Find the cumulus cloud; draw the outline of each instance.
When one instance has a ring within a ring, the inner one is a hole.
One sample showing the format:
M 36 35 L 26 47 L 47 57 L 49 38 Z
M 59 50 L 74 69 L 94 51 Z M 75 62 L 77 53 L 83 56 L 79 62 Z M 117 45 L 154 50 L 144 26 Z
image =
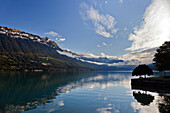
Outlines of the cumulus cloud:
M 83 10 L 80 14 L 81 14 L 84 20 L 91 20 L 95 27 L 95 29 L 96 33 L 104 37 L 108 38 L 113 37 L 113 35 L 117 33 L 118 29 L 116 28 L 115 27 L 115 26 L 117 22 L 116 23 L 115 18 L 108 14 L 100 14 L 98 10 L 93 8 L 91 5 L 91 7 L 86 4 L 87 3 L 83 3 L 82 2 L 81 7 Z
M 140 27 L 138 28 L 134 28 L 134 33 L 131 33 L 129 37 L 129 40 L 133 41 L 131 47 L 130 47 L 125 50 L 132 50 L 130 51 L 138 50 L 142 50 L 150 48 L 157 47 L 161 45 L 166 41 L 169 41 L 170 39 L 170 4 L 170 0 L 153 0 L 150 6 L 147 8 L 143 17 L 143 22 L 142 22 Z
M 53 31 L 51 31 L 49 32 L 44 33 L 44 34 L 54 37 L 63 37 L 57 33 Z

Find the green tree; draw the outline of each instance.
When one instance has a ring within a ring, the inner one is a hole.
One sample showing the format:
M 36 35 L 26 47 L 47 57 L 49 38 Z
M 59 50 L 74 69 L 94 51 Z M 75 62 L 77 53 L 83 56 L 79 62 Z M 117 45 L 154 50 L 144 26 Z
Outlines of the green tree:
M 146 79 L 146 75 L 153 75 L 153 73 L 152 69 L 150 69 L 147 65 L 143 64 L 138 66 L 133 70 L 132 75 L 133 76 L 140 76 L 141 78 L 141 75 L 144 75 Z
M 170 70 L 170 41 L 165 42 L 162 46 L 160 46 L 158 50 L 157 48 L 157 51 L 155 55 L 154 61 L 156 62 L 154 63 L 158 71 L 161 71 Z

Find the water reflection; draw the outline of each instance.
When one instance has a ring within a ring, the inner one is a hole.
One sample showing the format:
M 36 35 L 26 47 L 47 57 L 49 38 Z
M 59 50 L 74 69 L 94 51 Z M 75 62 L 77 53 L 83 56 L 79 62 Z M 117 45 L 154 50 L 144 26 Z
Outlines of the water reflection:
M 8 73 L 6 72 L 4 73 L 0 73 L 0 110 L 3 112 L 16 112 L 14 111 L 20 112 L 29 110 L 37 108 L 37 106 L 42 106 L 48 103 L 55 103 L 55 107 L 53 107 L 52 111 L 61 106 L 64 106 L 64 101 L 62 100 L 58 100 L 56 99 L 57 95 L 61 94 L 62 93 L 69 93 L 71 89 L 81 88 L 85 85 L 88 90 L 92 90 L 96 87 L 100 87 L 103 91 L 105 88 L 117 86 L 118 84 L 123 87 L 128 87 L 130 86 L 129 81 L 131 76 L 127 76 L 127 73 L 116 73 L 100 72 L 96 72 L 66 73 L 56 73 L 52 72 L 50 73 L 42 72 L 36 73 L 26 72 L 28 73 L 22 72 L 12 72 Z M 107 98 L 108 97 L 106 97 L 102 99 L 106 102 Z M 107 109 L 108 110 L 111 108 Z
M 166 95 L 168 94 L 160 94 L 159 97 L 160 95 L 160 99 L 158 99 L 159 103 L 158 107 L 160 112 L 161 113 L 169 113 L 170 111 L 170 94 Z
M 153 103 L 154 98 L 155 97 L 149 94 L 146 93 L 148 92 L 142 93 L 139 91 L 137 92 L 133 91 L 133 95 L 134 97 L 137 101 L 138 102 L 142 104 L 140 105 L 146 106 L 144 105 L 149 105 L 152 101 Z
M 135 98 L 138 101 L 136 102 L 132 102 L 131 105 L 134 109 L 135 111 L 138 110 L 139 110 L 140 113 L 147 113 L 145 112 L 154 113 L 169 113 L 170 111 L 170 95 L 168 94 L 155 94 L 153 93 L 152 97 L 150 93 L 148 98 L 148 95 L 146 95 L 143 97 L 141 98 L 144 100 L 139 99 L 141 100 L 139 100 Z M 156 99 L 154 100 L 153 101 L 153 96 Z M 149 102 L 146 102 L 147 101 Z
M 170 94 L 168 88 L 169 90 L 169 87 L 159 88 L 155 86 L 147 86 L 149 87 L 139 85 L 137 84 L 135 85 L 132 83 L 133 94 L 134 98 L 136 101 L 137 102 L 132 102 L 131 105 L 134 109 L 134 112 L 139 111 L 137 112 L 144 113 L 148 112 L 151 113 L 170 113 Z
M 148 90 L 140 89 L 131 89 L 131 72 L 72 72 L 66 73 L 44 72 L 33 73 L 29 72 L 19 72 L 11 73 L 0 73 L 0 112 L 36 112 L 45 113 L 56 112 L 65 113 L 72 112 L 76 113 L 77 112 L 86 113 L 87 111 L 91 113 L 123 113 L 127 112 L 131 113 L 135 112 L 146 113 L 168 113 L 170 108 L 170 95 L 167 93 L 161 93 L 153 92 Z

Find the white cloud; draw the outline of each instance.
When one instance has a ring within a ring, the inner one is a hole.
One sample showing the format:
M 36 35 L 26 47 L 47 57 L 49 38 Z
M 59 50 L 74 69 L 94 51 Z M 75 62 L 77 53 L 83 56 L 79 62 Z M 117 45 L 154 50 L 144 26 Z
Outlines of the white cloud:
M 82 56 L 89 58 L 96 58 L 103 57 L 111 59 L 119 59 L 115 56 L 111 56 L 107 55 L 106 54 L 102 52 L 101 54 L 100 52 L 100 56 L 99 56 L 92 54 L 82 54 Z
M 101 54 L 100 52 L 100 56 L 99 56 L 92 54 L 82 54 L 83 57 L 90 58 L 107 58 L 111 60 L 123 60 L 123 62 L 114 63 L 110 64 L 112 63 L 105 63 L 92 61 L 84 60 L 80 59 L 81 61 L 95 64 L 100 65 L 116 66 L 131 65 L 137 65 L 141 63 L 142 62 L 136 59 L 126 59 L 122 57 L 119 58 L 115 56 L 111 56 L 107 55 L 106 54 L 102 52 Z M 130 55 L 129 55 L 130 57 L 132 56 Z
M 110 59 L 117 59 L 118 61 L 119 58 L 115 56 L 111 56 L 107 55 L 106 54 L 102 52 L 101 54 L 100 52 L 101 57 L 104 57 Z
M 57 33 L 53 31 L 51 31 L 49 32 L 44 33 L 44 34 L 54 37 L 63 37 Z
M 63 51 L 56 50 L 59 54 L 67 56 L 73 58 L 77 58 L 77 56 L 73 55 L 70 53 Z
M 96 33 L 104 37 L 108 38 L 113 37 L 113 35 L 117 33 L 118 29 L 116 28 L 115 27 L 115 26 L 117 22 L 116 23 L 115 18 L 108 14 L 102 15 L 104 14 L 100 14 L 98 10 L 93 8 L 92 5 L 90 8 L 86 3 L 82 3 L 81 6 L 81 7 L 84 11 L 81 12 L 82 18 L 85 20 L 91 20 L 95 27 L 95 29 Z
M 86 62 L 99 65 L 108 65 L 106 63 L 102 63 L 91 61 L 80 59 L 78 60 L 81 60 L 82 62 Z
M 61 41 L 65 41 L 67 39 L 63 38 L 58 39 Z
M 120 3 L 123 3 L 123 0 L 119 0 Z
M 122 59 L 127 61 L 127 60 L 131 61 L 129 60 L 134 60 L 139 61 L 139 63 L 145 64 L 149 64 L 153 63 L 154 54 L 156 53 L 156 49 L 158 48 L 153 48 L 151 49 L 150 49 L 138 52 L 130 53 L 126 54 L 121 57 Z
M 66 40 L 67 39 L 57 33 L 53 31 L 48 32 L 44 33 L 45 34 L 53 37 L 57 37 L 56 40 L 58 42 L 62 42 Z
M 60 54 L 65 55 L 72 58 L 75 58 L 84 62 L 92 63 L 94 64 L 101 65 L 116 66 L 133 65 L 145 64 L 149 64 L 153 63 L 154 54 L 155 54 L 157 48 L 153 48 L 151 49 L 150 49 L 138 52 L 129 53 L 124 55 L 120 57 L 112 56 L 106 54 L 102 52 L 99 56 L 92 54 L 80 54 L 76 55 L 69 52 L 64 52 L 66 51 L 60 52 L 62 51 L 56 51 Z M 85 58 L 97 58 L 95 59 L 102 58 L 107 58 L 109 60 L 123 60 L 116 63 L 107 63 L 100 61 L 102 62 L 97 62 L 89 59 L 83 60 L 83 56 Z
M 107 45 L 104 41 L 103 44 L 104 46 L 108 46 Z
M 102 43 L 97 45 L 98 49 L 100 47 L 107 47 L 112 46 L 112 44 L 108 44 L 104 42 L 102 42 Z
M 102 46 L 98 45 L 97 45 L 98 48 Z
M 129 39 L 129 40 L 133 41 L 132 46 L 126 49 L 127 50 L 132 50 L 130 51 L 139 50 L 143 49 L 142 50 L 150 48 L 157 47 L 161 45 L 166 41 L 169 41 L 170 39 L 170 0 L 153 0 L 150 6 L 146 9 L 143 19 L 144 19 L 140 27 L 138 28 L 134 28 L 134 33 L 130 34 Z
M 119 66 L 132 65 L 139 65 L 140 63 L 140 61 L 136 60 L 125 60 L 122 62 L 114 63 L 112 64 L 108 64 L 108 66 Z
M 99 45 L 98 43 L 97 47 L 99 48 L 100 47 L 105 47 L 103 46 L 107 47 L 112 46 L 112 44 L 108 44 L 104 42 L 103 43 Z
M 113 63 L 114 64 L 105 63 L 101 63 L 89 61 L 85 61 L 87 62 L 96 64 L 101 65 L 116 66 L 131 65 L 147 64 L 149 64 L 153 63 L 154 54 L 155 54 L 157 48 L 152 48 L 150 49 L 138 52 L 129 53 L 124 55 L 120 57 L 106 55 L 106 54 L 102 52 L 101 54 L 100 52 L 100 56 L 97 56 L 93 54 L 82 54 L 82 56 L 89 58 L 101 58 L 99 57 L 107 58 L 111 60 L 111 59 L 118 60 L 123 60 L 123 62 Z
M 98 58 L 101 57 L 93 54 L 92 54 L 80 54 L 83 56 L 89 58 Z
M 107 55 L 103 53 L 100 53 L 102 57 L 106 57 Z
M 65 41 L 67 39 L 65 38 L 56 38 L 56 41 L 61 42 Z
M 111 63 L 104 63 L 92 61 L 87 60 L 79 59 L 80 60 L 83 62 L 86 62 L 94 64 L 101 65 L 114 66 L 119 66 L 132 65 L 139 65 L 140 63 L 140 61 L 136 60 L 126 61 L 115 63 L 109 64 Z

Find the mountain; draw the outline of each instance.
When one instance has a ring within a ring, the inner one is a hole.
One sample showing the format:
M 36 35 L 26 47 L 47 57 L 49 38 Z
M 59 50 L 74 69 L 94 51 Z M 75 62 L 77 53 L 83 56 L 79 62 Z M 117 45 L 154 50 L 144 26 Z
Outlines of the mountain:
M 135 65 L 130 65 L 112 66 L 108 66 L 108 64 L 118 63 L 122 63 L 124 61 L 122 60 L 104 57 L 88 57 L 82 54 L 80 54 L 74 53 L 68 50 L 64 50 L 59 47 L 54 41 L 52 41 L 47 37 L 42 38 L 36 35 L 24 32 L 19 30 L 6 27 L 1 27 L 0 25 L 0 71 L 3 70 L 32 70 L 36 71 L 40 70 L 57 71 L 68 71 L 89 70 L 102 70 L 106 71 L 115 70 L 131 70 L 135 68 Z M 99 64 L 101 65 L 96 65 Z
M 0 70 L 26 70 L 24 69 L 31 70 L 36 70 L 40 69 L 47 70 L 56 70 L 56 71 L 60 70 L 64 71 L 73 70 L 90 70 L 92 69 L 94 65 L 87 63 L 85 63 L 81 61 L 74 58 L 68 57 L 64 55 L 59 54 L 57 51 L 63 51 L 55 42 L 46 37 L 42 38 L 36 35 L 31 34 L 15 29 L 13 29 L 5 27 L 0 27 Z
M 111 58 L 99 56 L 89 56 L 81 54 L 79 54 L 72 52 L 68 50 L 64 50 L 61 52 L 59 53 L 65 55 L 72 57 L 75 57 L 83 61 L 89 62 L 97 64 L 105 64 L 106 65 L 116 63 L 120 63 L 125 61 L 115 58 Z
M 154 63 L 153 65 L 154 54 L 155 54 L 158 47 L 154 47 L 146 50 L 130 53 L 123 55 L 122 58 L 117 58 L 113 56 L 104 55 L 102 56 L 98 56 L 91 54 L 79 54 L 72 52 L 69 50 L 64 50 L 61 52 L 59 53 L 61 54 L 75 58 L 76 58 L 82 61 L 91 63 L 101 65 L 96 67 L 98 68 L 96 69 L 103 70 L 133 70 L 137 65 L 142 64 L 147 64 L 151 69 L 156 70 Z
M 69 50 L 64 50 L 62 51 L 58 51 L 60 54 L 65 55 L 69 57 L 75 58 L 84 62 L 87 62 L 93 64 L 93 68 L 97 70 L 108 71 L 130 71 L 134 69 L 137 65 L 137 62 L 135 66 L 134 63 L 132 64 L 131 62 L 135 62 L 135 60 L 128 61 L 127 59 L 127 61 L 123 60 L 110 56 L 98 56 L 87 54 L 78 54 L 73 52 Z

